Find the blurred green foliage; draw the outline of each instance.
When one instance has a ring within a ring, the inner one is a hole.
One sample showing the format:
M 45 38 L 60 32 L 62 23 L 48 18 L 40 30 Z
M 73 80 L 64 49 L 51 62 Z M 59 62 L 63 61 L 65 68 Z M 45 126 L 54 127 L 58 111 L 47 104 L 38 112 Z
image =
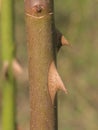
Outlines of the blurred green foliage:
M 57 0 L 55 3 L 56 23 L 57 27 L 63 32 L 68 39 L 69 41 L 72 45 L 72 47 L 63 47 L 58 56 L 58 68 L 61 75 L 68 89 L 69 93 L 67 96 L 63 95 L 60 91 L 59 96 L 59 129 L 62 130 L 97 130 L 98 128 L 98 123 L 97 125 L 98 119 L 98 72 L 97 68 L 98 64 L 98 48 L 97 50 L 98 44 L 98 1 L 96 0 L 83 0 L 85 1 L 77 0 L 61 0 L 63 1 Z
M 57 0 L 54 2 L 55 6 L 55 20 L 57 28 L 64 34 L 72 46 L 70 47 L 62 47 L 58 55 L 58 70 L 68 90 L 68 95 L 66 95 L 62 92 L 57 93 L 59 98 L 58 107 L 59 129 L 60 130 L 98 130 L 98 74 L 98 68 L 97 70 L 98 62 L 98 7 L 98 0 L 62 0 Z M 18 1 L 18 2 L 15 0 L 15 36 L 17 45 L 17 57 L 25 69 L 27 65 L 27 58 L 26 39 L 25 26 L 24 9 L 24 5 L 23 1 Z M 17 84 L 18 84 L 17 107 L 18 114 L 17 119 L 19 123 L 20 126 L 25 130 L 29 130 L 29 105 L 28 90 L 27 86 L 28 83 L 21 80 L 21 77 L 20 79 Z M 26 86 L 24 87 L 19 87 L 21 86 Z

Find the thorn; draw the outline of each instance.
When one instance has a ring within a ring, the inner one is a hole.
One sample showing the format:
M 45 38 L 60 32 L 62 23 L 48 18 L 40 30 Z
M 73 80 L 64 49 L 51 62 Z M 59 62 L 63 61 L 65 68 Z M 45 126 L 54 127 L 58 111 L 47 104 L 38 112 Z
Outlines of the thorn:
M 58 29 L 54 30 L 56 31 L 56 35 L 57 47 L 57 53 L 61 47 L 61 46 L 65 45 L 69 46 L 67 45 L 70 45 L 68 41 L 62 34 Z
M 15 58 L 12 63 L 12 66 L 14 74 L 17 75 L 18 73 L 18 75 L 22 74 L 23 70 L 21 66 L 17 60 Z
M 8 78 L 8 73 L 10 65 L 12 66 L 13 73 L 16 78 L 17 78 L 17 76 L 22 74 L 23 72 L 23 70 L 21 66 L 15 58 L 11 63 L 7 61 L 4 61 L 3 63 L 2 72 L 1 72 L 3 76 L 3 78 Z
M 52 105 L 54 102 L 55 96 L 57 92 L 59 89 L 62 90 L 67 94 L 67 91 L 58 73 L 55 65 L 54 62 L 52 62 L 49 69 L 48 81 L 48 85 L 49 93 L 52 101 Z
M 61 40 L 62 45 L 69 45 L 69 43 L 67 39 L 62 35 Z

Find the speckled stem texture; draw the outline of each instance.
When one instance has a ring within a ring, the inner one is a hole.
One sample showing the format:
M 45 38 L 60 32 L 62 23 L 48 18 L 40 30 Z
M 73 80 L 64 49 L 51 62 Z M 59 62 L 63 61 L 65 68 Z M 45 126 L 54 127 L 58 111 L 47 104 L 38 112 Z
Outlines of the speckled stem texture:
M 48 88 L 48 77 L 49 67 L 52 61 L 55 60 L 55 35 L 54 31 L 53 4 L 53 0 L 25 0 L 25 12 L 26 16 L 27 36 L 27 43 L 28 51 L 29 71 L 30 91 L 30 102 L 31 106 L 30 107 L 31 117 L 30 130 L 57 130 L 56 117 L 56 106 L 52 104 Z

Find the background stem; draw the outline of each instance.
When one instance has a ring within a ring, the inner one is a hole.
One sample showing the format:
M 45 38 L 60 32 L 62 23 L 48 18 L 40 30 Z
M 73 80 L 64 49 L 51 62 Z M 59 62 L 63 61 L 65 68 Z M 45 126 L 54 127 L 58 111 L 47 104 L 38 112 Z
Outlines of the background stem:
M 3 87 L 2 90 L 3 97 L 2 100 L 2 129 L 5 130 L 15 130 L 15 120 L 16 122 L 15 115 L 16 112 L 15 107 L 15 98 L 16 92 L 15 81 L 12 69 L 12 62 L 15 56 L 14 50 L 15 52 L 14 37 L 14 26 L 13 28 L 14 20 L 13 16 L 14 10 L 14 1 L 12 0 L 2 0 L 1 17 L 1 36 L 2 42 L 1 49 L 2 53 L 3 69 L 4 70 L 3 75 L 4 77 L 2 87 Z

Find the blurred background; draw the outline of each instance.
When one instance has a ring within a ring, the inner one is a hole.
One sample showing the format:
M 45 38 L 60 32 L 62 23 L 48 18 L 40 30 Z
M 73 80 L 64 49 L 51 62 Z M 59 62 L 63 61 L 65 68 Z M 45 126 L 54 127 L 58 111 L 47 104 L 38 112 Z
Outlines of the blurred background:
M 58 61 L 58 70 L 68 90 L 68 94 L 66 96 L 61 90 L 58 94 L 58 120 L 59 130 L 98 130 L 98 0 L 61 0 L 57 0 L 54 2 L 55 6 L 55 22 L 56 26 L 64 35 L 68 40 L 72 47 L 62 47 L 57 57 Z M 17 58 L 23 67 L 24 71 L 24 76 L 18 76 L 17 81 L 17 121 L 20 127 L 24 130 L 29 130 L 29 96 L 27 66 L 27 57 L 26 34 L 25 28 L 24 5 L 24 1 L 20 0 L 21 1 L 15 1 L 15 34 L 16 50 L 16 54 Z M 1 112 L 2 93 L 1 89 L 3 84 L 0 84 L 0 116 Z M 0 69 L 1 67 L 1 55 L 0 53 Z M 1 122 L 0 127 L 1 129 Z M 0 8 L 1 11 L 1 5 Z

